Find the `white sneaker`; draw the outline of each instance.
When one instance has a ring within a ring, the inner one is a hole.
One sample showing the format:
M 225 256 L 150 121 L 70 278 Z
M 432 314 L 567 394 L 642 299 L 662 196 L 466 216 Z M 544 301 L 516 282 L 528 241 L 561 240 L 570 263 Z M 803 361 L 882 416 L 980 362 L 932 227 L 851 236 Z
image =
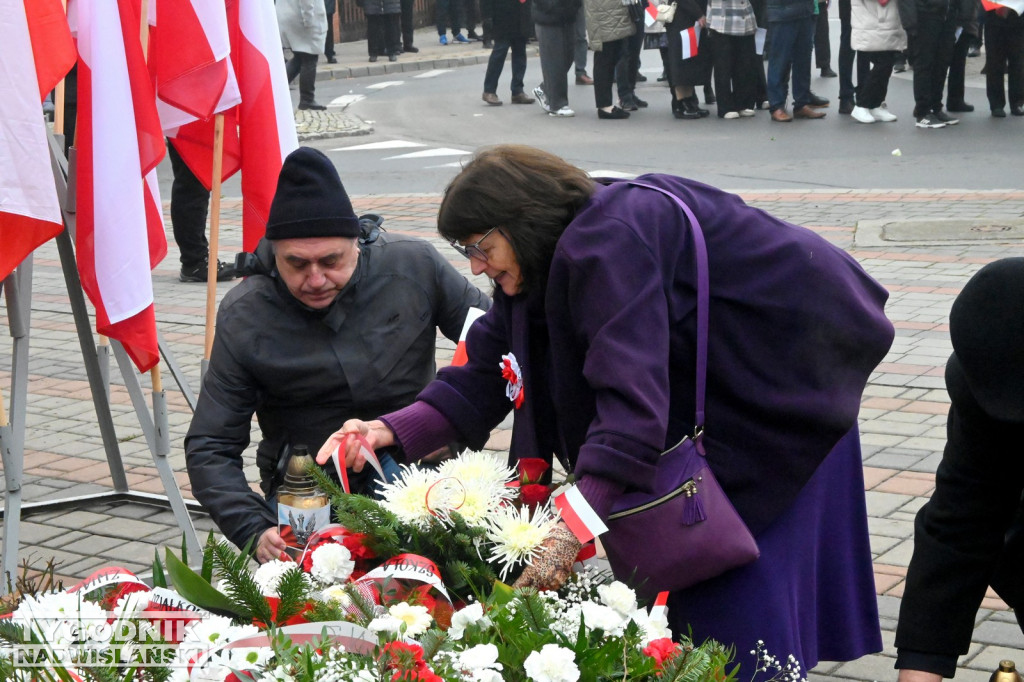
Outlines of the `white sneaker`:
M 893 122 L 898 120 L 898 117 L 890 112 L 885 107 L 877 107 L 879 108 L 870 109 L 870 114 L 876 121 L 883 122 Z
M 723 118 L 729 120 L 737 119 L 740 118 L 740 114 L 735 111 L 731 111 L 724 114 Z
M 548 105 L 548 101 L 546 95 L 540 86 L 538 86 L 533 89 L 533 93 L 536 101 L 539 106 L 545 111 L 550 113 L 550 109 Z
M 575 116 L 575 112 L 567 106 L 564 106 L 556 111 L 549 110 L 549 116 L 564 117 L 571 117 Z
M 875 122 L 876 120 L 870 111 L 866 107 L 855 106 L 850 114 L 852 118 L 861 123 L 870 124 Z
M 755 110 L 747 108 L 742 110 L 738 112 L 740 117 L 751 117 L 755 116 Z

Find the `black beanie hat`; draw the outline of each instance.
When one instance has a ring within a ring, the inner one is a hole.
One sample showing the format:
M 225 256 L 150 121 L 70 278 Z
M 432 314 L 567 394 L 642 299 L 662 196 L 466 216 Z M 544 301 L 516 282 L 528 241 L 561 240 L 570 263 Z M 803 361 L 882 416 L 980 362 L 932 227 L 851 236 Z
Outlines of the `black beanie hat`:
M 326 155 L 310 147 L 300 147 L 288 155 L 281 169 L 275 194 L 270 208 L 265 237 L 270 240 L 321 237 L 339 237 L 354 238 L 359 235 L 359 223 L 336 169 Z

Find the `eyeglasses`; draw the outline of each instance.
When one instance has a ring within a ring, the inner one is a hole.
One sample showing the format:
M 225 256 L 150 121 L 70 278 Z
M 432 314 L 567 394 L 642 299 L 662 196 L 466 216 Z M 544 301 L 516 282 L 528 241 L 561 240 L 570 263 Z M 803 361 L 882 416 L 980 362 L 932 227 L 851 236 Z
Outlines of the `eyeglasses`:
M 449 244 L 458 252 L 468 259 L 475 258 L 483 262 L 488 262 L 488 257 L 486 253 L 480 246 L 496 229 L 500 232 L 500 227 L 494 227 L 489 230 L 478 240 L 475 243 L 463 246 L 454 240 L 449 240 Z

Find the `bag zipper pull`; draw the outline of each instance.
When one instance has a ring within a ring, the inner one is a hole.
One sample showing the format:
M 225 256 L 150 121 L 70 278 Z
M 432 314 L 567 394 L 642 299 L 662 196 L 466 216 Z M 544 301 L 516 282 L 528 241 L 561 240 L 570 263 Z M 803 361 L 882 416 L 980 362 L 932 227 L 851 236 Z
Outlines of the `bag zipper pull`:
M 686 498 L 683 509 L 683 520 L 684 525 L 691 526 L 699 522 L 706 520 L 707 516 L 698 490 L 697 483 L 701 478 L 688 480 L 683 486 L 684 494 Z

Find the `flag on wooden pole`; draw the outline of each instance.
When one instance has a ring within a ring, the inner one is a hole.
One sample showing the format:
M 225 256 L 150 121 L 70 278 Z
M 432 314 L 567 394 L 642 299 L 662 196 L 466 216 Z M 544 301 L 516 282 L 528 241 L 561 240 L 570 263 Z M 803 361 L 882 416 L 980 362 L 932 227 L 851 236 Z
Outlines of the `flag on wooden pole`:
M 138 11 L 131 0 L 76 0 L 79 56 L 79 103 L 77 187 L 78 207 L 76 243 L 78 264 L 83 287 L 95 307 L 97 332 L 120 341 L 139 370 L 145 372 L 159 361 L 151 270 L 166 254 L 167 248 L 155 170 L 165 151 L 155 100 L 140 41 Z
M 58 234 L 64 229 L 50 162 L 45 123 L 40 103 L 76 62 L 76 51 L 60 0 L 0 0 L 0 14 L 4 24 L 3 37 L 0 41 L 0 61 L 4 66 L 0 84 L 0 280 L 4 279 L 36 248 Z

